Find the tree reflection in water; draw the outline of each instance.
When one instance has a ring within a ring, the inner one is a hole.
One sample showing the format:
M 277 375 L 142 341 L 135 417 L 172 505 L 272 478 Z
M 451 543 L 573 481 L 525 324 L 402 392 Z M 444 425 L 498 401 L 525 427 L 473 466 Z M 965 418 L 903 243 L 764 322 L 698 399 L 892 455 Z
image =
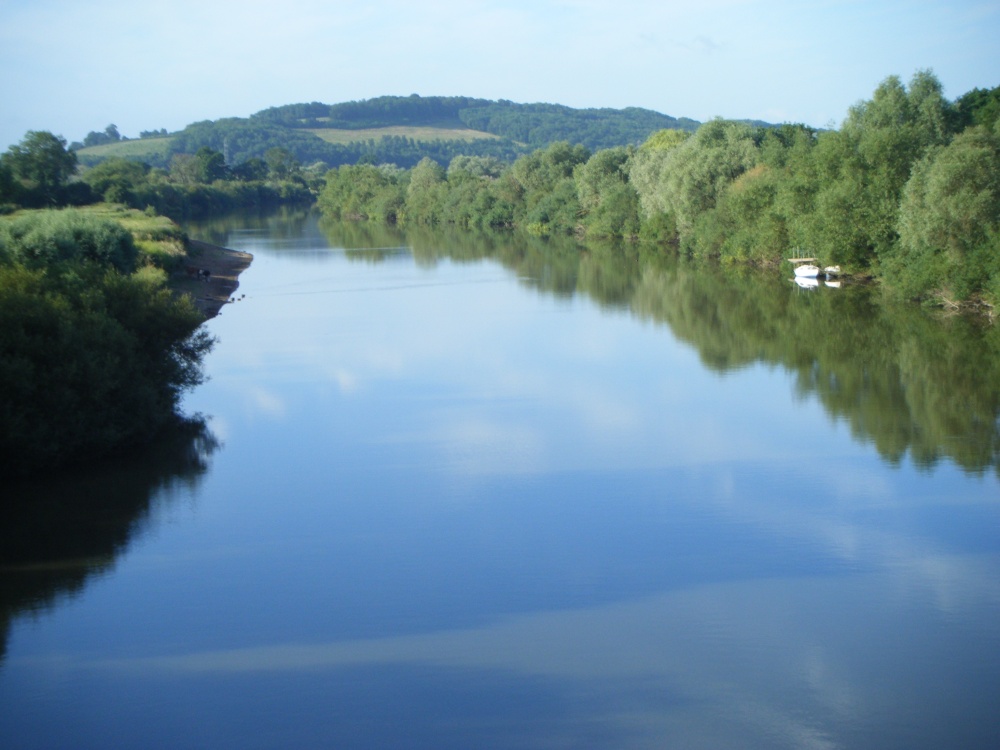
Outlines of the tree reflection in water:
M 526 235 L 415 227 L 402 231 L 382 224 L 320 221 L 320 226 L 332 246 L 348 248 L 347 257 L 376 263 L 389 257 L 359 249 L 409 246 L 418 264 L 429 266 L 442 260 L 462 263 L 491 259 L 512 271 L 525 284 L 562 298 L 582 293 L 604 308 L 626 310 L 642 319 L 669 326 L 675 337 L 693 346 L 708 369 L 721 373 L 759 363 L 780 366 L 795 374 L 797 396 L 815 395 L 832 418 L 847 422 L 856 440 L 872 444 L 886 462 L 897 465 L 908 454 L 916 465 L 928 468 L 945 459 L 974 474 L 1000 468 L 1000 327 L 962 316 L 946 317 L 911 304 L 889 302 L 876 286 L 847 284 L 841 289 L 802 290 L 790 281 L 788 273 L 742 268 L 730 268 L 686 259 L 646 245 L 579 244 L 568 238 L 539 238 Z
M 0 659 L 4 656 L 10 621 L 20 614 L 40 612 L 81 591 L 86 583 L 112 569 L 116 560 L 145 527 L 154 508 L 176 488 L 194 488 L 208 468 L 209 457 L 220 445 L 202 418 L 184 421 L 148 448 L 101 465 L 69 471 L 50 478 L 35 478 L 4 487 L 5 500 L 0 505 Z

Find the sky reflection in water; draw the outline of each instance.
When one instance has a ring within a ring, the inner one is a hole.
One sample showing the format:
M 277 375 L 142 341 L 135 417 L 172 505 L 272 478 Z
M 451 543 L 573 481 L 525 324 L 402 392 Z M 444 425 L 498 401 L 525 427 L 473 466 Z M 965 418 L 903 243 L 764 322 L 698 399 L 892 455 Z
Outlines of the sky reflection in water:
M 414 260 L 399 249 L 370 253 L 330 249 L 311 223 L 305 236 L 273 241 L 254 232 L 234 233 L 229 243 L 256 255 L 240 286 L 246 297 L 209 325 L 221 340 L 207 365 L 211 380 L 188 399 L 188 409 L 212 414 L 211 428 L 222 444 L 201 482 L 164 503 L 108 574 L 89 583 L 81 595 L 35 620 L 15 621 L 0 678 L 0 740 L 5 747 L 141 745 L 283 747 L 318 743 L 357 747 L 648 747 L 992 747 L 1000 698 L 1000 493 L 995 472 L 969 473 L 947 461 L 919 470 L 907 457 L 894 467 L 811 396 L 795 396 L 794 375 L 769 363 L 709 372 L 694 345 L 678 342 L 669 328 L 582 296 L 555 296 L 493 261 Z

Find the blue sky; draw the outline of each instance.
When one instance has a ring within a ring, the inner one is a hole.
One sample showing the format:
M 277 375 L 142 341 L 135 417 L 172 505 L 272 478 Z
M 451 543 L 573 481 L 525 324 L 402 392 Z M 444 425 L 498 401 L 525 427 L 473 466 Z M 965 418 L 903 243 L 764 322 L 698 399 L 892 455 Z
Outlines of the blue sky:
M 704 121 L 715 116 L 838 126 L 853 103 L 870 97 L 877 84 L 891 74 L 907 82 L 918 69 L 932 69 L 952 99 L 975 87 L 992 88 L 1000 83 L 1000 1 L 924 0 L 613 0 L 303 0 L 175 0 L 153 3 L 135 0 L 0 0 L 0 150 L 20 140 L 28 130 L 48 130 L 74 141 L 113 122 L 124 136 L 137 137 L 141 130 L 179 129 L 194 121 L 248 115 L 266 107 L 305 101 L 339 102 L 391 94 L 462 95 L 527 102 L 544 101 L 579 107 L 643 107 Z

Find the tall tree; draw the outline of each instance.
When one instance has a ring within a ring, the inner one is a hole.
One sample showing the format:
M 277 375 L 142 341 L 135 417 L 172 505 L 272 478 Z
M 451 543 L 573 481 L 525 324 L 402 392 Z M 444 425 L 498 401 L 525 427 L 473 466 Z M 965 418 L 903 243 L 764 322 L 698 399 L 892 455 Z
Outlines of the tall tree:
M 118 131 L 116 125 L 110 123 L 103 132 L 90 131 L 84 139 L 82 145 L 84 147 L 88 147 L 102 145 L 117 142 L 122 140 L 121 136 Z
M 410 172 L 410 178 L 406 193 L 405 214 L 407 220 L 428 224 L 437 224 L 441 219 L 441 209 L 444 202 L 445 180 L 445 170 L 436 162 L 425 156 Z
M 150 169 L 147 164 L 119 157 L 111 157 L 86 171 L 81 179 L 91 186 L 93 194 L 108 202 L 130 204 L 136 190 L 147 182 Z
M 648 217 L 656 213 L 665 211 L 665 207 L 659 200 L 659 184 L 665 162 L 670 151 L 678 146 L 688 138 L 690 133 L 679 130 L 665 129 L 652 134 L 639 148 L 632 158 L 629 169 L 629 180 L 639 193 L 643 212 Z
M 14 176 L 39 203 L 53 205 L 58 203 L 61 189 L 76 170 L 77 158 L 74 152 L 67 150 L 66 140 L 47 131 L 28 131 L 24 139 L 17 145 L 11 147 L 3 157 Z
M 207 147 L 200 147 L 195 155 L 195 159 L 197 167 L 198 182 L 209 184 L 217 180 L 225 179 L 227 175 L 227 169 L 224 156 L 221 152 Z
M 587 162 L 578 166 L 575 171 L 575 181 L 587 236 L 602 237 L 629 237 L 639 235 L 638 195 L 629 183 L 628 168 L 633 149 L 624 147 L 596 151 Z
M 251 157 L 231 168 L 231 173 L 235 179 L 246 182 L 253 181 L 262 181 L 267 178 L 269 170 L 267 165 L 261 158 L 255 157 Z
M 852 107 L 840 131 L 821 135 L 817 156 L 821 160 L 813 235 L 809 244 L 828 260 L 862 267 L 892 254 L 898 241 L 897 222 L 900 198 L 914 164 L 933 146 L 944 145 L 950 139 L 949 123 L 955 122 L 951 105 L 943 98 L 941 85 L 930 71 L 920 71 L 912 79 L 908 90 L 895 75 L 885 79 L 877 88 L 872 98 Z
M 982 127 L 973 127 L 960 134 L 949 146 L 936 148 L 917 164 L 906 187 L 900 210 L 900 250 L 890 269 L 894 282 L 907 296 L 926 297 L 936 293 L 960 300 L 987 290 L 1000 300 L 1000 145 L 1000 136 Z
M 690 237 L 698 215 L 713 208 L 723 191 L 738 177 L 756 164 L 760 156 L 755 140 L 757 134 L 750 125 L 718 119 L 705 124 L 690 138 L 668 151 L 660 166 L 659 179 L 653 190 L 657 193 L 656 200 L 643 203 L 662 207 L 674 219 L 682 243 Z
M 1000 119 L 1000 85 L 991 89 L 973 89 L 957 99 L 955 105 L 960 127 L 972 125 L 981 125 L 989 129 Z
M 16 186 L 12 171 L 4 158 L 0 155 L 0 206 L 15 203 L 17 198 L 16 191 Z
M 281 147 L 272 147 L 265 152 L 264 159 L 267 165 L 271 176 L 279 180 L 288 179 L 298 172 L 300 167 L 300 163 L 288 149 Z

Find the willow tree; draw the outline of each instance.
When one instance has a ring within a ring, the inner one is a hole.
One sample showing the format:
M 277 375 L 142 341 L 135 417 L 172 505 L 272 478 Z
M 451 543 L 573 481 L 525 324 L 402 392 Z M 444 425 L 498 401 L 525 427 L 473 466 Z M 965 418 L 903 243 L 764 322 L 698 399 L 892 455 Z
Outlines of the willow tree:
M 635 190 L 629 183 L 628 168 L 633 149 L 624 146 L 596 151 L 588 161 L 576 168 L 574 175 L 583 222 L 588 237 L 633 237 L 639 234 L 639 223 L 638 196 Z
M 660 183 L 666 168 L 670 161 L 670 153 L 688 139 L 691 134 L 685 130 L 665 129 L 653 133 L 639 148 L 633 156 L 629 168 L 629 181 L 638 194 L 643 218 L 650 219 L 656 215 L 665 213 L 667 209 L 660 187 Z
M 446 173 L 442 166 L 428 157 L 424 157 L 417 165 L 410 170 L 409 183 L 406 189 L 405 214 L 406 221 L 427 224 L 436 224 L 442 221 L 442 211 L 447 190 Z
M 890 76 L 877 87 L 871 99 L 853 106 L 839 131 L 821 134 L 815 153 L 817 160 L 817 190 L 814 213 L 809 220 L 808 244 L 825 260 L 863 267 L 891 256 L 898 244 L 897 224 L 900 200 L 914 164 L 932 147 L 947 144 L 952 134 L 949 123 L 955 122 L 951 104 L 943 97 L 941 84 L 930 71 L 920 71 L 913 76 L 908 90 L 896 76 Z
M 725 189 L 742 174 L 755 166 L 760 157 L 754 129 L 747 124 L 717 119 L 701 126 L 695 134 L 667 152 L 657 165 L 658 179 L 654 185 L 641 184 L 640 193 L 644 205 L 669 215 L 675 223 L 678 236 L 683 246 L 691 240 L 696 222 L 701 215 L 713 209 Z
M 329 171 L 326 176 L 326 183 L 318 198 L 318 205 L 325 215 L 338 219 L 369 219 L 395 222 L 405 202 L 405 189 L 400 180 L 401 170 L 391 165 L 376 166 L 368 164 L 345 165 Z
M 900 210 L 900 248 L 886 269 L 895 286 L 911 297 L 938 297 L 962 299 L 984 293 L 995 303 L 1000 302 L 1000 128 L 999 124 L 993 132 L 981 127 L 970 128 L 958 136 L 948 146 L 932 149 L 916 166 L 906 187 Z
M 514 201 L 514 223 L 536 234 L 547 234 L 551 232 L 568 232 L 574 229 L 580 208 L 573 176 L 577 166 L 586 162 L 591 156 L 590 151 L 581 145 L 571 146 L 565 142 L 556 142 L 547 147 L 518 158 L 506 174 L 519 186 L 520 198 Z

